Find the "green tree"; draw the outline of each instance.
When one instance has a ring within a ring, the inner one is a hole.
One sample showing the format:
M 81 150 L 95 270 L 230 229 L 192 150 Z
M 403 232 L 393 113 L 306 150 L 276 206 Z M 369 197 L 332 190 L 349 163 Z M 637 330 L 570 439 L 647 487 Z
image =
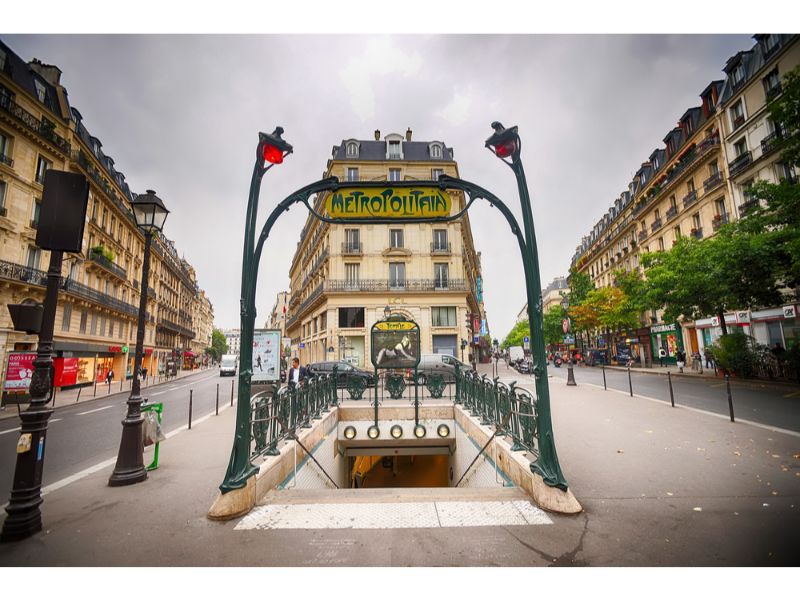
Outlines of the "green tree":
M 570 290 L 566 295 L 570 306 L 576 306 L 581 304 L 584 300 L 589 292 L 595 288 L 589 276 L 584 272 L 579 272 L 574 266 L 570 270 L 567 280 Z
M 773 122 L 777 124 L 781 124 L 784 134 L 780 140 L 776 140 L 781 151 L 781 159 L 793 165 L 800 165 L 800 120 L 800 66 L 786 73 L 781 84 L 781 93 L 770 102 L 767 107 Z
M 213 329 L 212 334 L 212 346 L 207 351 L 218 363 L 222 356 L 228 352 L 228 346 L 224 335 L 220 329 Z
M 563 344 L 563 332 L 562 321 L 564 317 L 564 312 L 561 306 L 552 306 L 543 316 L 544 342 L 548 345 Z
M 525 318 L 524 320 L 517 322 L 502 342 L 501 347 L 504 349 L 514 346 L 523 346 L 523 338 L 529 334 L 529 321 Z

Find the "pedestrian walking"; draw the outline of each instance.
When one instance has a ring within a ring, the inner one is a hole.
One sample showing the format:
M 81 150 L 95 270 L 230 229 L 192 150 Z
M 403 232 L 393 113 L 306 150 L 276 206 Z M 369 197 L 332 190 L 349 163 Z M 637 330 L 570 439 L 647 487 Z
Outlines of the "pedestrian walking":
M 704 351 L 705 367 L 710 369 L 714 367 L 714 363 L 713 354 L 710 348 L 705 348 Z
M 113 369 L 109 369 L 106 375 L 106 382 L 109 386 L 114 378 L 114 374 Z
M 145 368 L 142 368 L 142 378 L 144 382 L 146 382 L 148 370 L 145 366 Z
M 676 359 L 678 368 L 680 373 L 683 373 L 683 369 L 685 365 L 686 357 L 684 350 L 678 350 L 676 354 Z
M 308 377 L 308 371 L 306 367 L 302 367 L 298 358 L 296 357 L 292 359 L 292 366 L 287 375 L 287 384 L 291 387 L 297 386 L 300 382 Z
M 659 348 L 659 354 L 660 366 L 663 367 L 665 366 L 665 359 L 667 355 L 667 354 L 666 350 L 662 347 L 663 348 Z

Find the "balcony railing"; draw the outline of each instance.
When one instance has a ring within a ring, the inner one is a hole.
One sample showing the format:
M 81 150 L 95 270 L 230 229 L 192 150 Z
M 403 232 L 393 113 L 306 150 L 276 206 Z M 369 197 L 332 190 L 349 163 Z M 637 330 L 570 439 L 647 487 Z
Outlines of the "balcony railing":
M 321 282 L 302 303 L 301 302 L 297 308 L 292 311 L 292 315 L 286 320 L 286 327 L 288 328 L 293 325 L 310 305 L 321 296 L 323 289 L 323 285 Z
M 135 317 L 138 315 L 138 308 L 132 305 L 79 283 L 68 278 L 64 280 L 62 287 L 66 292 L 79 297 L 93 301 L 105 307 L 122 312 Z
M 723 178 L 721 172 L 717 172 L 703 182 L 704 192 L 707 193 L 722 182 Z
M 638 233 L 638 239 L 640 242 L 645 240 L 647 236 L 647 232 L 643 230 Z
M 41 270 L 14 263 L 8 261 L 0 260 L 0 278 L 15 281 L 41 286 L 46 286 L 47 273 Z
M 676 206 L 670 206 L 666 211 L 666 219 L 670 219 L 676 216 L 678 212 L 678 210 Z
M 702 239 L 703 235 L 703 231 L 702 228 L 695 228 L 697 229 L 693 229 L 690 231 L 690 235 L 696 239 Z
M 124 281 L 127 279 L 127 271 L 115 264 L 104 255 L 92 249 L 89 253 L 88 259 Z
M 783 138 L 783 133 L 781 129 L 777 129 L 771 133 L 761 140 L 762 155 L 765 155 L 773 151 L 779 144 L 779 143 Z
M 0 163 L 6 164 L 7 166 L 12 167 L 13 167 L 13 159 L 12 159 L 8 156 L 4 154 L 0 154 Z
M 781 93 L 782 89 L 781 85 L 782 84 L 778 83 L 767 90 L 766 91 L 766 97 L 767 101 L 770 101 L 776 97 Z
M 757 199 L 748 199 L 743 203 L 738 206 L 738 209 L 740 216 L 744 216 L 748 212 L 757 206 L 758 206 L 759 202 Z
M 450 242 L 431 242 L 430 246 L 430 250 L 431 254 L 450 254 L 452 250 Z
M 721 213 L 713 217 L 712 223 L 712 227 L 715 232 L 721 227 L 729 222 L 729 215 L 726 213 Z
M 468 291 L 469 287 L 465 279 L 437 278 L 431 279 L 364 279 L 356 281 L 344 280 L 329 280 L 324 283 L 325 292 L 350 292 L 354 291 L 369 292 L 400 291 L 411 292 L 418 292 L 442 290 L 459 291 Z
M 752 161 L 752 155 L 751 151 L 745 151 L 732 161 L 728 165 L 730 176 L 732 177 L 747 167 Z
M 54 132 L 51 128 L 45 125 L 32 114 L 20 106 L 12 99 L 6 95 L 0 95 L 0 108 L 10 114 L 23 124 L 30 130 L 38 135 L 47 139 L 66 154 L 70 153 L 71 147 L 67 140 Z
M 152 287 L 151 286 L 147 286 L 147 296 L 153 299 L 157 298 L 156 290 Z
M 693 190 L 687 194 L 682 200 L 684 207 L 687 208 L 697 201 L 697 194 L 696 190 Z
M 662 225 L 662 221 L 660 218 L 656 219 L 655 219 L 651 226 L 651 231 L 654 232 L 658 230 Z
M 167 319 L 163 318 L 158 318 L 158 326 L 162 329 L 168 330 L 190 338 L 195 338 L 195 332 L 187 328 L 177 324 Z
M 363 254 L 362 249 L 362 244 L 359 242 L 343 242 L 341 248 L 341 253 L 344 255 L 359 255 Z

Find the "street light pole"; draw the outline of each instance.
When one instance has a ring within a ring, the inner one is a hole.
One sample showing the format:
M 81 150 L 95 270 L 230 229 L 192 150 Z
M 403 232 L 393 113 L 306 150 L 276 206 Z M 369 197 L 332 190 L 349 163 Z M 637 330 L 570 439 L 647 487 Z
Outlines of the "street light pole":
M 132 203 L 133 212 L 138 226 L 144 231 L 145 242 L 141 282 L 133 376 L 130 395 L 127 401 L 127 411 L 122 423 L 123 428 L 117 460 L 113 471 L 108 480 L 108 485 L 113 487 L 134 484 L 147 479 L 147 473 L 143 459 L 144 448 L 142 431 L 143 417 L 141 411 L 142 401 L 139 376 L 144 350 L 145 323 L 151 247 L 153 233 L 161 231 L 169 211 L 164 207 L 163 203 L 151 189 L 146 194 L 138 196 Z
M 520 156 L 521 150 L 521 142 L 516 126 L 506 130 L 498 121 L 491 124 L 495 132 L 486 141 L 486 147 L 490 148 L 500 159 L 512 169 L 517 181 L 524 227 L 526 244 L 525 252 L 526 280 L 531 347 L 534 360 L 534 373 L 537 398 L 539 441 L 539 458 L 531 466 L 531 470 L 541 475 L 547 485 L 566 490 L 568 486 L 560 467 L 555 446 L 550 405 L 549 389 L 546 370 L 546 354 L 544 345 L 541 288 L 537 248 L 529 192 Z

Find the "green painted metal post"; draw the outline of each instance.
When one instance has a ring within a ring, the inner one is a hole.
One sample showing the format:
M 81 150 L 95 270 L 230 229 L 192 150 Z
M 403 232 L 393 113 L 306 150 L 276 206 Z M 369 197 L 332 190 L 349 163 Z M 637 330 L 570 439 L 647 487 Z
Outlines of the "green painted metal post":
M 536 240 L 529 193 L 522 163 L 520 158 L 521 148 L 521 141 L 517 133 L 516 127 L 506 130 L 498 121 L 492 124 L 495 132 L 486 142 L 486 146 L 491 148 L 499 158 L 510 157 L 512 162 L 506 162 L 511 168 L 517 180 L 526 243 L 525 252 L 526 282 L 531 345 L 534 359 L 534 372 L 538 411 L 539 457 L 536 462 L 531 464 L 531 470 L 541 475 L 547 485 L 566 490 L 568 486 L 559 463 L 554 440 L 546 366 L 546 355 L 544 343 L 541 286 Z

